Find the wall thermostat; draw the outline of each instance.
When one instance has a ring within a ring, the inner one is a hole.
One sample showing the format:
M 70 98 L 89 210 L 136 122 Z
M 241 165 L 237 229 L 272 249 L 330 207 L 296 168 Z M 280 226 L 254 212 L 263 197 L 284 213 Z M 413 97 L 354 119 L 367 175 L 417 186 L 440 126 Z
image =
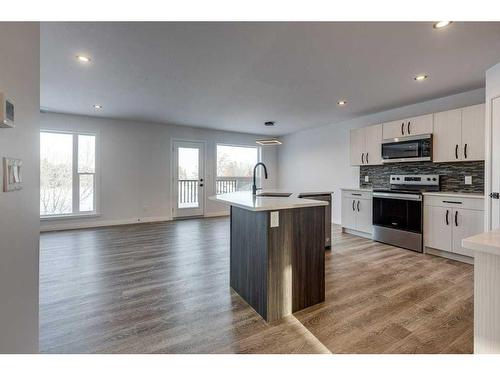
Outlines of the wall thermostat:
M 9 158 L 3 157 L 4 187 L 4 192 L 14 191 L 22 189 L 22 176 L 21 172 L 22 166 L 22 160 L 18 159 Z
M 0 93 L 0 128 L 14 128 L 14 105 L 12 101 L 7 99 L 3 93 Z

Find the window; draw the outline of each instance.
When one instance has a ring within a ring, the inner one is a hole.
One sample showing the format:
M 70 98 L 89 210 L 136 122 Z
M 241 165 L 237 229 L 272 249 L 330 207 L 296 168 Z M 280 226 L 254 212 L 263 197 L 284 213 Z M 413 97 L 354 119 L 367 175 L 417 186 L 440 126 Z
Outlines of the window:
M 253 169 L 259 158 L 258 147 L 246 146 L 217 145 L 217 167 L 216 194 L 247 190 L 251 190 Z
M 91 134 L 84 134 L 43 131 L 40 134 L 40 216 L 65 215 L 74 215 L 96 212 L 96 136 Z

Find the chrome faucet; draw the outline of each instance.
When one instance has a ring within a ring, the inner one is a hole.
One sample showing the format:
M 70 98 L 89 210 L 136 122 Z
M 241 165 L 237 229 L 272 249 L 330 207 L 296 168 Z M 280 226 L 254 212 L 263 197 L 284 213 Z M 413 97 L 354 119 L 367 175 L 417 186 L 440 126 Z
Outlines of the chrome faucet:
M 259 165 L 261 165 L 264 169 L 265 179 L 267 179 L 268 178 L 267 169 L 264 163 L 260 162 L 254 166 L 253 173 L 253 182 L 252 191 L 253 195 L 256 195 L 257 190 L 263 189 L 261 188 L 257 188 L 256 185 L 256 170 Z

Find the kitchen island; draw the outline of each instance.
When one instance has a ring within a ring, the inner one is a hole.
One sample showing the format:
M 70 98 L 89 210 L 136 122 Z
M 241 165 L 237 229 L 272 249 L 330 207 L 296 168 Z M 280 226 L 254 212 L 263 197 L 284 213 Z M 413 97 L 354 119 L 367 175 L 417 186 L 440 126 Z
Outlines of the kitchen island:
M 300 194 L 295 194 L 273 191 L 265 191 L 255 196 L 250 192 L 238 192 L 216 195 L 210 199 L 230 205 L 231 213 L 230 238 L 230 286 L 268 322 L 279 319 L 325 300 L 325 210 L 330 208 L 327 201 L 300 198 Z M 316 193 L 321 196 L 330 193 Z M 309 198 L 315 193 L 307 193 Z

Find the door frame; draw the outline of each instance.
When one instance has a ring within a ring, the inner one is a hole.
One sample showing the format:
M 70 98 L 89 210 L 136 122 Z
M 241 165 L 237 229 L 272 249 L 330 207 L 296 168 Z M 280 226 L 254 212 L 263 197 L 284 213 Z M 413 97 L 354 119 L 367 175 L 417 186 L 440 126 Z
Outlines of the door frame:
M 194 217 L 203 217 L 205 214 L 205 193 L 207 184 L 206 173 L 206 164 L 207 142 L 204 140 L 197 140 L 178 138 L 171 138 L 170 147 L 170 164 L 171 168 L 170 185 L 170 192 L 171 214 L 172 220 Z M 200 159 L 200 165 L 201 169 L 199 178 L 203 180 L 203 187 L 199 191 L 199 209 L 202 213 L 180 215 L 177 206 L 177 188 L 174 186 L 177 179 L 176 173 L 177 169 L 176 160 L 177 160 L 175 148 L 176 143 L 182 143 L 182 142 L 202 145 L 201 146 Z

